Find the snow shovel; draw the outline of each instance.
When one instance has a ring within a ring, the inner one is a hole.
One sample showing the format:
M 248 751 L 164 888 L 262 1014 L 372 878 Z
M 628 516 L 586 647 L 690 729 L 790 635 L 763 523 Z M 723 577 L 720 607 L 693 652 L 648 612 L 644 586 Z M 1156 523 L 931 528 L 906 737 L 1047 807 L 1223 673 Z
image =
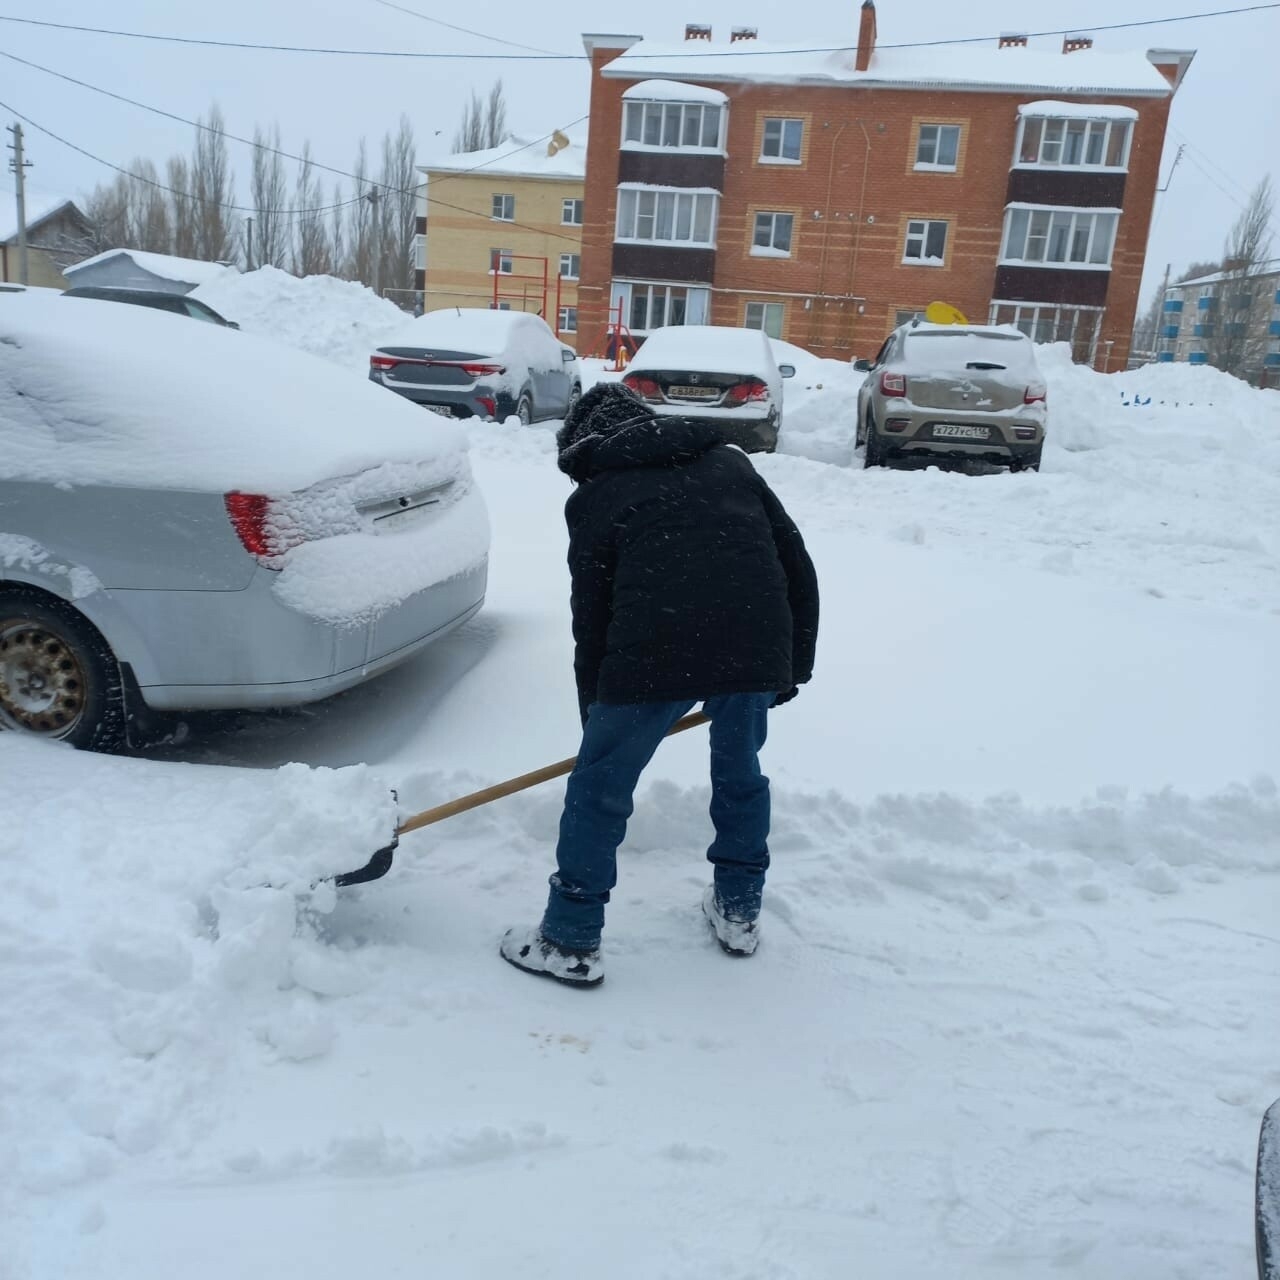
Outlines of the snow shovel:
M 1256 1178 L 1256 1248 L 1259 1280 L 1280 1280 L 1280 1100 L 1276 1100 L 1265 1113 L 1260 1131 Z
M 376 851 L 368 863 L 358 870 L 336 876 L 333 881 L 339 888 L 368 882 L 380 878 L 389 871 L 401 836 L 532 787 L 549 780 L 569 774 L 577 763 L 577 757 L 571 757 L 418 813 L 402 821 L 396 829 L 389 844 Z M 667 733 L 668 737 L 709 722 L 709 717 L 701 712 L 694 712 L 679 720 Z

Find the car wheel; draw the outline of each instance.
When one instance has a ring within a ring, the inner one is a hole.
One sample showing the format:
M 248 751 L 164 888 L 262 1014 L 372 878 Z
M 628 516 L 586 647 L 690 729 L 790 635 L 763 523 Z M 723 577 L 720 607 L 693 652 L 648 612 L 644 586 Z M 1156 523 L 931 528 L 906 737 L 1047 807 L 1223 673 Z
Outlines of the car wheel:
M 865 469 L 884 466 L 886 462 L 885 451 L 874 430 L 874 419 L 868 409 L 865 427 L 865 439 L 863 465 Z
M 21 732 L 85 749 L 111 751 L 124 742 L 125 728 L 123 689 L 119 665 L 102 636 L 79 612 L 60 600 L 29 588 L 0 591 L 0 729 Z
M 566 417 L 572 412 L 582 397 L 582 390 L 580 384 L 575 384 L 572 388 L 566 409 Z
M 526 426 L 532 424 L 534 417 L 534 413 L 532 401 L 527 394 L 523 394 L 520 399 L 517 405 L 516 414 L 521 424 Z

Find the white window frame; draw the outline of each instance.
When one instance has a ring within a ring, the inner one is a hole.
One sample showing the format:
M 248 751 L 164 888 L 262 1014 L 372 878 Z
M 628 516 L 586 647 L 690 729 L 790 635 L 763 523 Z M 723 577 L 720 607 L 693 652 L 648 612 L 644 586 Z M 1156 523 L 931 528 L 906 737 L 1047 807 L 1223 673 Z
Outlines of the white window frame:
M 710 316 L 711 290 L 709 286 L 665 281 L 613 280 L 610 293 L 610 316 L 615 316 L 619 297 L 623 302 L 623 322 L 633 334 L 646 335 L 654 331 L 654 327 L 648 324 L 653 314 L 653 299 L 660 295 L 662 299 L 664 323 L 657 328 L 672 327 L 665 320 L 671 313 L 672 294 L 682 294 L 685 306 L 683 324 L 708 324 Z M 638 292 L 645 297 L 645 326 L 634 325 L 633 302 Z
M 950 223 L 944 219 L 914 218 L 907 221 L 902 260 L 903 265 L 924 266 L 939 268 L 946 266 L 946 256 L 950 238 Z M 932 228 L 939 226 L 943 228 L 942 258 L 925 257 Z M 910 251 L 914 240 L 918 243 L 919 253 L 913 256 Z
M 795 232 L 795 215 L 789 212 L 777 211 L 756 211 L 753 222 L 752 239 L 750 249 L 751 256 L 778 258 L 788 258 L 792 256 L 792 248 Z M 780 218 L 786 222 L 785 247 L 777 244 Z M 763 226 L 768 228 L 768 243 L 763 245 L 759 243 L 759 236 Z
M 514 250 L 499 248 L 491 248 L 489 252 L 490 259 L 488 272 L 489 276 L 500 275 L 514 275 Z
M 952 173 L 957 172 L 961 140 L 961 126 L 957 124 L 946 124 L 927 122 L 920 124 L 914 168 L 918 171 L 947 172 Z M 955 160 L 949 164 L 936 160 L 942 149 L 942 139 L 944 131 L 955 132 Z M 933 160 L 927 161 L 921 159 L 921 152 L 925 145 L 926 130 L 933 130 Z
M 1083 115 L 1077 116 L 1049 116 L 1031 115 L 1019 117 L 1012 168 L 1018 169 L 1049 169 L 1073 172 L 1094 172 L 1127 173 L 1133 141 L 1135 121 L 1130 119 L 1091 118 Z M 1071 132 L 1078 128 L 1083 131 L 1082 158 L 1079 162 L 1064 163 L 1062 158 L 1066 151 Z M 1113 131 L 1126 130 L 1118 163 L 1108 164 Z M 1028 127 L 1033 124 L 1039 129 L 1034 159 L 1023 159 Z M 1094 137 L 1100 138 L 1100 161 L 1089 162 L 1088 157 Z
M 423 234 L 415 234 L 413 241 L 413 257 L 415 270 L 425 270 L 427 266 L 427 236 Z
M 757 161 L 761 164 L 782 165 L 799 165 L 803 163 L 804 147 L 804 133 L 805 119 L 798 117 L 766 116 L 762 124 L 760 154 Z M 799 133 L 795 157 L 784 155 L 788 125 L 795 125 Z M 770 124 L 778 124 L 778 150 L 776 154 L 768 152 Z
M 777 340 L 781 340 L 785 318 L 785 304 L 781 302 L 749 301 L 744 306 L 743 328 L 759 329 Z M 774 321 L 777 332 L 773 332 L 769 325 L 771 317 Z
M 624 184 L 619 186 L 615 234 L 615 243 L 658 244 L 699 248 L 715 248 L 718 219 L 719 193 L 713 190 Z M 669 234 L 659 234 L 665 226 Z M 682 227 L 687 234 L 680 235 Z
M 580 279 L 581 261 L 581 255 L 574 253 L 560 254 L 559 267 L 559 278 L 566 280 L 576 280 Z M 578 268 L 574 269 L 575 260 Z M 565 270 L 567 265 L 570 270 Z
M 583 198 L 564 198 L 562 202 L 562 212 L 561 225 L 583 226 L 584 202 Z
M 621 149 L 631 151 L 667 152 L 676 151 L 694 154 L 723 154 L 727 127 L 727 105 L 723 104 L 627 98 L 623 102 Z M 694 144 L 685 140 L 694 133 L 699 140 Z
M 500 311 L 509 311 L 513 308 L 510 300 L 500 300 L 496 302 L 490 302 L 488 309 Z
M 498 221 L 512 222 L 515 218 L 515 195 L 511 193 L 493 193 L 491 204 L 491 220 Z
M 1113 208 L 1078 208 L 1021 204 L 1012 204 L 1006 207 L 999 261 L 1002 265 L 1068 270 L 1111 270 L 1121 210 Z M 1067 256 L 1062 260 L 1050 256 L 1060 235 Z M 1105 260 L 1094 258 L 1095 249 L 1103 242 L 1099 237 L 1105 233 L 1106 252 Z M 1082 232 L 1085 237 L 1083 258 L 1074 257 L 1074 249 Z M 1038 241 L 1040 256 L 1028 256 Z
M 577 333 L 577 319 L 578 309 L 576 305 L 560 305 L 557 320 L 557 333 Z
M 1016 327 L 1034 342 L 1039 341 L 1040 326 L 1045 323 L 1052 326 L 1048 341 L 1067 341 L 1074 347 L 1083 325 L 1088 331 L 1088 358 L 1091 364 L 1095 359 L 1105 308 L 1087 305 L 993 300 L 990 305 L 988 322 L 993 325 L 1009 323 Z M 1070 328 L 1068 336 L 1062 337 L 1064 317 L 1070 317 Z

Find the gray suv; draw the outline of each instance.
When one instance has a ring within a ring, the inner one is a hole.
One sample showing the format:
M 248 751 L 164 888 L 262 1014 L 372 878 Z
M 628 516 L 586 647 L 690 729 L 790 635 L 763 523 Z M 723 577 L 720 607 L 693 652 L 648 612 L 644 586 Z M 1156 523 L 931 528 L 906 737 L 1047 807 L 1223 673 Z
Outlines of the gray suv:
M 1012 470 L 1039 469 L 1045 434 L 1047 392 L 1030 339 L 1012 327 L 931 324 L 915 320 L 893 331 L 873 361 L 854 364 L 868 375 L 858 393 L 856 445 L 864 448 L 864 467 L 889 466 L 899 458 L 937 456 L 960 457 L 1006 465 Z

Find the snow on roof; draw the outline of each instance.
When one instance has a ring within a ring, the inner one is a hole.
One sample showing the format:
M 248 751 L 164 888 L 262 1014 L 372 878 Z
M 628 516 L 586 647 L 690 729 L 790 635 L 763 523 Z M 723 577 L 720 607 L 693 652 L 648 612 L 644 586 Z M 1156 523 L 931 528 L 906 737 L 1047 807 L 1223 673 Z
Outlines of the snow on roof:
M 38 228 L 39 224 L 58 213 L 69 204 L 74 206 L 74 201 L 64 196 L 40 195 L 33 193 L 28 187 L 25 204 L 25 216 L 29 236 Z M 11 192 L 0 191 L 4 213 L 0 217 L 0 243 L 16 240 L 18 229 L 15 203 Z
M 1234 272 L 1220 271 L 1208 275 L 1202 276 L 1176 283 L 1169 286 L 1169 292 L 1193 286 L 1201 286 L 1219 283 L 1229 278 L 1240 279 L 1239 274 Z M 1280 257 L 1266 261 L 1260 264 L 1257 270 L 1250 273 L 1254 277 L 1280 274 Z
M 1019 104 L 1018 114 L 1025 117 L 1066 118 L 1101 120 L 1138 120 L 1138 112 L 1132 107 L 1115 105 L 1072 103 L 1056 100 L 1046 100 Z
M 570 136 L 569 144 L 552 155 L 547 154 L 550 139 L 544 136 L 533 138 L 513 136 L 497 147 L 485 150 L 451 154 L 420 163 L 418 167 L 423 172 L 465 173 L 474 170 L 489 174 L 583 182 L 586 168 L 586 136 Z
M 86 268 L 122 255 L 128 257 L 138 267 L 164 279 L 195 286 L 219 279 L 229 271 L 238 269 L 227 265 L 129 249 L 112 249 L 91 257 L 64 269 L 64 274 L 69 278 Z
M 729 101 L 724 93 L 704 86 L 669 80 L 646 80 L 628 87 L 623 94 L 623 98 L 630 100 L 694 102 L 721 105 Z
M 692 78 L 698 81 L 878 85 L 910 89 L 942 88 L 1028 92 L 1047 90 L 1086 94 L 1110 93 L 1131 96 L 1168 97 L 1173 87 L 1141 51 L 1111 53 L 1086 49 L 1068 54 L 1043 48 L 882 48 L 873 53 L 868 71 L 855 70 L 853 48 L 823 53 L 751 40 L 748 50 L 711 47 L 708 52 L 690 51 L 689 42 L 663 43 L 646 40 L 630 48 L 604 67 L 601 75 L 612 78 Z
M 208 493 L 236 490 L 277 495 L 391 464 L 434 466 L 452 475 L 463 457 L 464 438 L 443 419 L 427 430 L 417 406 L 345 369 L 264 338 L 143 307 L 29 291 L 5 297 L 0 309 L 0 479 L 168 488 Z

